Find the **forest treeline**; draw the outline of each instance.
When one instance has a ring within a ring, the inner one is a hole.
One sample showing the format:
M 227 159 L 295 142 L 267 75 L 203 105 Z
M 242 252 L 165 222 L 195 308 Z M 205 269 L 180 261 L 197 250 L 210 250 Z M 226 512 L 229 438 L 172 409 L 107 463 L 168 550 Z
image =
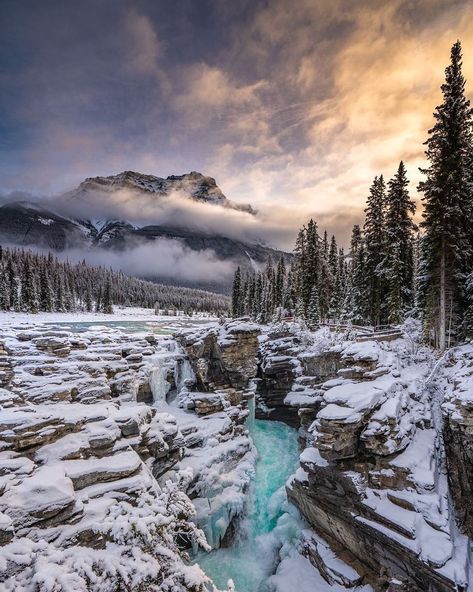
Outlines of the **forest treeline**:
M 105 267 L 94 267 L 82 262 L 75 264 L 62 261 L 50 253 L 45 255 L 18 248 L 4 248 L 0 247 L 0 310 L 7 310 L 30 312 L 68 312 L 79 311 L 113 313 L 113 304 L 117 305 L 155 308 L 166 311 L 209 312 L 219 315 L 228 314 L 229 298 L 223 295 L 201 290 L 158 284 L 132 277 Z
M 434 112 L 434 124 L 425 143 L 427 166 L 421 170 L 425 179 L 417 186 L 423 201 L 422 219 L 418 228 L 414 222 L 415 204 L 409 193 L 406 168 L 402 160 L 388 183 L 381 175 L 375 177 L 368 193 L 363 226 L 354 225 L 348 252 L 338 247 L 336 237 L 320 236 L 316 222 L 312 220 L 299 231 L 294 251 L 294 261 L 287 267 L 283 259 L 276 262 L 269 261 L 265 270 L 242 275 L 240 268 L 235 273 L 232 295 L 232 316 L 248 315 L 264 323 L 290 314 L 315 323 L 322 321 L 342 321 L 366 325 L 400 324 L 408 315 L 422 320 L 426 337 L 441 350 L 456 340 L 473 336 L 473 112 L 465 95 L 465 80 L 463 76 L 461 44 L 458 40 L 452 47 L 450 63 L 445 71 L 445 81 L 441 88 L 444 99 Z

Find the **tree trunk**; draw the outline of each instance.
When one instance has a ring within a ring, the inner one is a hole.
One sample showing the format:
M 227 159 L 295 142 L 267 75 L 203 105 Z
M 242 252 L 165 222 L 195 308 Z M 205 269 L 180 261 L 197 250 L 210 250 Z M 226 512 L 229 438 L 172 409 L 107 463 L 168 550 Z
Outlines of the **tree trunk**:
M 445 251 L 444 240 L 442 240 L 441 247 L 440 270 L 440 283 L 439 306 L 439 349 L 443 352 L 446 346 L 446 283 L 445 272 L 446 274 L 445 265 Z

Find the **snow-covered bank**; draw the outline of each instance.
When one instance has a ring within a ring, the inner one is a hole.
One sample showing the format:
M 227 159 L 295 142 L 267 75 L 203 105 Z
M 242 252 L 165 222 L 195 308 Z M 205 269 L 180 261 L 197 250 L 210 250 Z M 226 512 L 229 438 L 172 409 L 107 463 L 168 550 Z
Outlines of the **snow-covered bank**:
M 134 307 L 123 307 L 115 306 L 113 315 L 103 313 L 91 312 L 42 312 L 35 314 L 22 312 L 4 311 L 0 311 L 0 328 L 5 325 L 24 323 L 30 324 L 51 323 L 97 322 L 102 321 L 106 322 L 123 321 L 169 322 L 170 323 L 182 321 L 204 321 L 215 322 L 217 319 L 213 316 L 200 313 L 191 317 L 181 314 L 177 316 L 165 315 L 156 315 L 154 309 Z

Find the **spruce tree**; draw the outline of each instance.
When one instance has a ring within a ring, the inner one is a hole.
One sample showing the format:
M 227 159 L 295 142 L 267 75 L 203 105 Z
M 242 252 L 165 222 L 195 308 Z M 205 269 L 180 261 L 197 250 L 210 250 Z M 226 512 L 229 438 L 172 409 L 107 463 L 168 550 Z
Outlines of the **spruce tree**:
M 112 290 L 110 277 L 109 279 L 108 277 L 105 285 L 102 306 L 102 312 L 106 314 L 113 314 Z
M 85 298 L 84 305 L 85 303 L 85 310 L 88 312 L 92 312 L 93 308 L 92 296 L 92 292 L 91 287 L 89 281 L 87 284 Z M 158 301 L 155 305 L 155 310 L 157 306 L 157 310 L 158 308 L 158 313 L 156 314 L 159 314 L 159 303 Z
M 34 278 L 29 258 L 27 257 L 24 262 L 21 286 L 21 291 L 22 305 L 25 311 L 30 312 L 38 312 L 38 303 L 36 287 L 34 282 Z
M 385 221 L 385 213 L 386 195 L 384 179 L 382 175 L 375 178 L 371 186 L 365 211 L 365 219 L 363 231 L 365 242 L 365 260 L 367 313 L 369 321 L 375 326 L 387 322 L 385 300 L 387 288 L 386 271 L 383 265 L 388 249 Z
M 365 265 L 365 253 L 363 239 L 359 225 L 355 225 L 352 232 L 350 254 L 350 264 L 346 295 L 343 310 L 343 318 L 348 321 L 357 324 L 365 324 L 367 315 L 366 290 Z
M 411 199 L 407 188 L 408 184 L 405 166 L 401 160 L 395 176 L 389 182 L 387 198 L 386 224 L 387 248 L 385 249 L 384 272 L 388 281 L 387 292 L 388 322 L 393 323 L 401 323 L 405 312 L 412 309 L 414 304 L 414 244 L 416 227 L 411 217 L 415 212 L 415 204 Z
M 425 308 L 423 314 L 434 322 L 428 329 L 433 330 L 435 344 L 443 351 L 447 344 L 447 326 L 452 318 L 453 325 L 458 327 L 467 305 L 464 292 L 465 281 L 472 265 L 472 232 L 471 228 L 472 212 L 472 110 L 465 94 L 465 80 L 462 73 L 462 60 L 461 45 L 458 40 L 452 47 L 450 64 L 445 71 L 445 81 L 442 87 L 443 101 L 434 112 L 435 124 L 429 131 L 426 153 L 429 167 L 421 170 L 427 178 L 419 184 L 419 189 L 423 194 L 424 209 L 422 226 L 425 234 L 423 258 L 426 275 L 420 287 L 424 293 L 421 298 Z
M 338 248 L 336 239 L 334 235 L 332 235 L 330 244 L 329 253 L 329 264 L 330 272 L 333 278 L 335 278 L 338 272 Z
M 285 265 L 284 258 L 281 256 L 278 262 L 276 273 L 275 282 L 275 306 L 279 307 L 283 306 L 283 300 L 285 284 L 286 269 Z
M 240 267 L 237 267 L 234 277 L 233 281 L 232 292 L 232 316 L 235 318 L 241 316 L 242 310 L 242 282 L 241 271 Z
M 320 238 L 318 234 L 317 224 L 312 218 L 307 225 L 306 234 L 306 243 L 305 268 L 300 270 L 302 274 L 301 283 L 302 287 L 301 296 L 303 301 L 305 314 L 307 314 L 308 307 L 312 292 L 313 287 L 319 289 L 320 285 L 322 263 L 321 259 Z
M 39 287 L 39 307 L 41 311 L 50 312 L 54 310 L 54 296 L 50 282 L 50 280 L 46 265 L 43 265 L 40 270 Z
M 7 276 L 4 269 L 0 269 L 0 310 L 9 311 L 10 303 L 9 288 L 7 280 Z
M 319 323 L 320 321 L 319 295 L 316 287 L 314 286 L 312 289 L 308 308 L 307 317 L 310 322 L 314 324 Z

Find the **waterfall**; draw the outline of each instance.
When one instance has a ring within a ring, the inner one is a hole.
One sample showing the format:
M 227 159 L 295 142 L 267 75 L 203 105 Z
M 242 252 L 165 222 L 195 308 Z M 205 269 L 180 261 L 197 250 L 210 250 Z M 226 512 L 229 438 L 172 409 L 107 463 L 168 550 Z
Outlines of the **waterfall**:
M 168 369 L 163 363 L 163 359 L 157 358 L 157 365 L 151 370 L 150 379 L 150 386 L 153 396 L 153 400 L 155 404 L 166 401 L 166 397 L 171 387 L 170 383 L 167 381 Z
M 187 380 L 195 382 L 195 375 L 191 365 L 188 359 L 184 357 L 184 359 L 176 361 L 175 371 L 176 381 L 176 386 L 177 394 L 179 394 L 184 386 Z

